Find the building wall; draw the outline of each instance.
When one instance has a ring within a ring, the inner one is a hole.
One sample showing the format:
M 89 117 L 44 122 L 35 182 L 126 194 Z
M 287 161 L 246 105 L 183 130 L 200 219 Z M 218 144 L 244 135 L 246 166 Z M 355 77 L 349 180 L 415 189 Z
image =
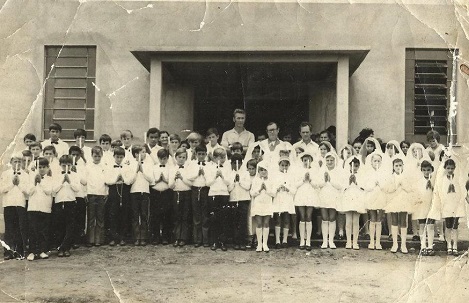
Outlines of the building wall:
M 151 47 L 157 50 L 272 50 L 371 49 L 368 55 L 350 79 L 350 138 L 354 137 L 363 126 L 372 127 L 378 136 L 384 139 L 404 139 L 404 64 L 405 48 L 417 47 L 428 48 L 445 48 L 449 45 L 459 47 L 462 58 L 466 57 L 467 41 L 455 15 L 455 8 L 451 5 L 423 5 L 403 6 L 396 4 L 330 4 L 326 3 L 264 2 L 219 3 L 200 1 L 80 1 L 33 0 L 29 1 L 7 1 L 0 14 L 2 20 L 0 58 L 3 76 L 0 80 L 1 122 L 0 151 L 4 151 L 16 136 L 18 144 L 26 132 L 41 133 L 44 68 L 44 45 L 97 45 L 96 134 L 107 133 L 116 137 L 122 129 L 131 128 L 139 139 L 148 126 L 149 73 L 133 56 L 130 51 Z M 189 88 L 169 87 L 165 94 L 168 99 L 164 106 L 165 113 L 184 113 L 176 119 L 163 119 L 163 127 L 191 127 L 191 111 L 180 111 L 192 94 Z M 467 94 L 467 85 L 459 74 L 458 98 L 463 99 Z M 463 117 L 469 106 L 461 101 L 459 111 L 461 124 L 465 123 Z M 460 142 L 469 142 L 468 136 L 460 126 Z M 168 104 L 178 104 L 177 108 L 169 109 Z

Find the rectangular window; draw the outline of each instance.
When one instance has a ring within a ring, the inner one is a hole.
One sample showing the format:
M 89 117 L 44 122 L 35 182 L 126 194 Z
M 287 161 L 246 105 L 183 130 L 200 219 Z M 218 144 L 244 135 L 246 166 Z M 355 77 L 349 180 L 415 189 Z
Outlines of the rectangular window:
M 59 123 L 63 129 L 61 138 L 65 140 L 73 140 L 73 131 L 78 128 L 86 129 L 89 140 L 94 138 L 95 89 L 94 85 L 96 76 L 96 46 L 45 46 L 45 91 L 43 135 L 45 139 L 49 138 L 48 127 L 53 122 Z
M 406 106 L 406 122 L 405 120 L 406 140 L 413 142 L 426 142 L 426 132 L 432 129 L 438 131 L 441 136 L 441 143 L 446 144 L 447 139 L 447 135 L 450 131 L 450 125 L 448 121 L 448 117 L 450 106 L 451 89 L 453 82 L 454 56 L 457 56 L 457 50 L 421 49 L 406 49 L 406 82 L 405 86 Z M 453 124 L 453 143 L 455 140 L 455 127 Z

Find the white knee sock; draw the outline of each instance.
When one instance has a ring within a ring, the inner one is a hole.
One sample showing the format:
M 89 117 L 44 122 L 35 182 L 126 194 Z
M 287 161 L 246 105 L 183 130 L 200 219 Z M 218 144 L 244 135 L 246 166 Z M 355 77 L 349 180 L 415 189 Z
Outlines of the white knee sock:
M 421 245 L 421 249 L 426 249 L 426 237 L 427 231 L 426 233 L 427 228 L 426 228 L 425 224 L 419 224 L 419 234 Z
M 452 229 L 446 228 L 445 229 L 445 236 L 447 244 L 447 249 L 451 249 L 452 247 L 451 243 L 452 237 L 451 238 L 452 233 Z
M 427 224 L 426 228 L 427 228 L 428 246 L 427 248 L 432 249 L 433 249 L 434 235 L 435 237 L 434 230 L 435 232 L 434 224 Z
M 359 216 L 356 216 L 356 220 L 353 221 L 352 231 L 353 235 L 353 245 L 357 246 L 358 244 L 359 226 Z
M 453 242 L 453 249 L 457 250 L 458 246 L 458 229 L 452 229 L 452 233 L 451 238 Z
M 305 228 L 306 222 L 300 221 L 299 224 L 300 243 L 300 246 L 304 246 L 306 241 L 305 236 L 306 229 Z
M 256 235 L 258 243 L 257 250 L 257 251 L 261 251 L 262 249 L 262 237 L 263 229 L 261 228 L 256 228 Z
M 398 248 L 398 233 L 399 227 L 397 226 L 392 225 L 391 228 L 392 237 L 393 243 L 391 250 L 391 252 L 396 252 Z
M 334 248 L 335 248 L 334 239 L 335 234 L 336 230 L 336 221 L 330 221 L 329 224 L 329 247 Z
M 262 231 L 263 235 L 262 242 L 264 252 L 265 251 L 269 251 L 268 244 L 267 245 L 268 241 L 269 233 L 269 228 L 267 227 L 268 228 L 263 228 L 263 233 Z
M 375 247 L 375 240 L 376 226 L 376 222 L 370 222 L 369 225 L 370 240 L 369 247 L 370 249 L 374 249 Z
M 310 222 L 305 222 L 306 232 L 306 243 L 304 243 L 308 246 L 312 245 L 311 244 L 312 225 L 312 224 L 311 220 Z
M 346 233 L 347 244 L 345 245 L 351 245 L 352 241 L 352 228 L 353 222 L 349 222 L 353 220 L 351 219 L 349 220 L 347 220 L 346 223 L 345 227 Z M 352 218 L 352 216 L 349 217 L 347 214 L 347 219 L 350 218 Z
M 289 228 L 283 228 L 283 239 L 282 243 L 287 243 L 288 236 L 289 230 Z
M 324 244 L 327 248 L 327 243 L 329 228 L 329 221 L 322 221 L 321 227 L 323 240 L 323 246 Z
M 280 239 L 281 227 L 279 226 L 275 226 L 275 234 L 276 244 L 279 243 L 280 243 Z
M 379 222 L 375 222 L 376 226 L 375 225 L 376 231 L 375 241 L 375 245 L 379 250 L 381 246 L 381 244 L 380 243 L 382 231 L 382 223 L 380 220 Z
M 401 230 L 401 250 L 403 253 L 407 253 L 406 241 L 407 235 L 407 227 L 399 229 Z

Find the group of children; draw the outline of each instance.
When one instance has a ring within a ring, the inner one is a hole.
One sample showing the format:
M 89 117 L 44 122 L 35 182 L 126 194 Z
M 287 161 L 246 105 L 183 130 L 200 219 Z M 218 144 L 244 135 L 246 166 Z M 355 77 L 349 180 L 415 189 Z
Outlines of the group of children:
M 406 253 L 407 215 L 411 213 L 414 220 L 418 220 L 422 255 L 433 255 L 434 224 L 436 220 L 445 220 L 445 235 L 449 254 L 457 254 L 458 232 L 458 218 L 465 216 L 466 185 L 458 159 L 440 144 L 438 132 L 428 132 L 429 148 L 417 143 L 390 141 L 383 147 L 372 137 L 356 141 L 337 152 L 327 138 L 318 144 L 314 142 L 302 142 L 292 145 L 286 141 L 265 139 L 251 144 L 246 151 L 241 143 L 233 143 L 228 150 L 218 144 L 219 135 L 216 129 L 209 129 L 205 140 L 199 133 L 191 133 L 183 143 L 178 135 L 152 128 L 145 133 L 145 142 L 140 145 L 134 144 L 131 130 L 123 131 L 118 141 L 105 134 L 99 138 L 99 145 L 92 148 L 85 146 L 86 130 L 78 129 L 74 132 L 75 144 L 69 147 L 60 137 L 61 126 L 54 122 L 49 128 L 50 139 L 38 144 L 34 135 L 28 134 L 24 139 L 27 149 L 11 157 L 10 168 L 1 174 L 0 191 L 3 195 L 5 226 L 4 258 L 8 259 L 25 256 L 28 260 L 45 259 L 51 249 L 58 249 L 58 257 L 68 257 L 72 247 L 77 248 L 86 236 L 86 246 L 125 245 L 130 241 L 136 246 L 167 244 L 180 247 L 192 242 L 195 247 L 203 246 L 226 251 L 230 239 L 235 250 L 250 248 L 251 238 L 257 240 L 256 251 L 269 251 L 268 243 L 270 220 L 273 216 L 276 249 L 288 246 L 288 237 L 291 230 L 294 236 L 299 232 L 299 249 L 311 250 L 314 208 L 320 209 L 321 218 L 322 249 L 337 247 L 334 242 L 338 216 L 345 216 L 345 226 L 338 226 L 346 235 L 346 249 L 358 249 L 359 217 L 366 214 L 370 217 L 365 224 L 370 236 L 369 249 L 381 250 L 382 219 L 385 213 L 390 214 L 393 245 L 390 252 L 397 252 L 399 233 L 401 240 L 400 252 Z M 311 132 L 311 124 L 302 122 L 300 129 L 307 126 Z M 268 125 L 277 128 L 275 122 Z

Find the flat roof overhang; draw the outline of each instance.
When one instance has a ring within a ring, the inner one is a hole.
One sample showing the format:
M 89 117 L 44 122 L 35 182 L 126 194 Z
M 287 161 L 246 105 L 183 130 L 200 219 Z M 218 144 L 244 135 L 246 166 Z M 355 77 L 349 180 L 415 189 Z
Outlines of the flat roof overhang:
M 205 50 L 201 49 L 193 50 L 171 50 L 165 49 L 157 50 L 150 48 L 130 51 L 142 65 L 150 72 L 152 58 L 162 62 L 298 62 L 338 62 L 339 57 L 349 57 L 349 76 L 351 76 L 364 60 L 370 49 L 323 50 L 307 50 L 283 49 L 278 51 L 257 49 L 249 50 L 225 50 L 221 49 L 213 50 L 209 49 Z

